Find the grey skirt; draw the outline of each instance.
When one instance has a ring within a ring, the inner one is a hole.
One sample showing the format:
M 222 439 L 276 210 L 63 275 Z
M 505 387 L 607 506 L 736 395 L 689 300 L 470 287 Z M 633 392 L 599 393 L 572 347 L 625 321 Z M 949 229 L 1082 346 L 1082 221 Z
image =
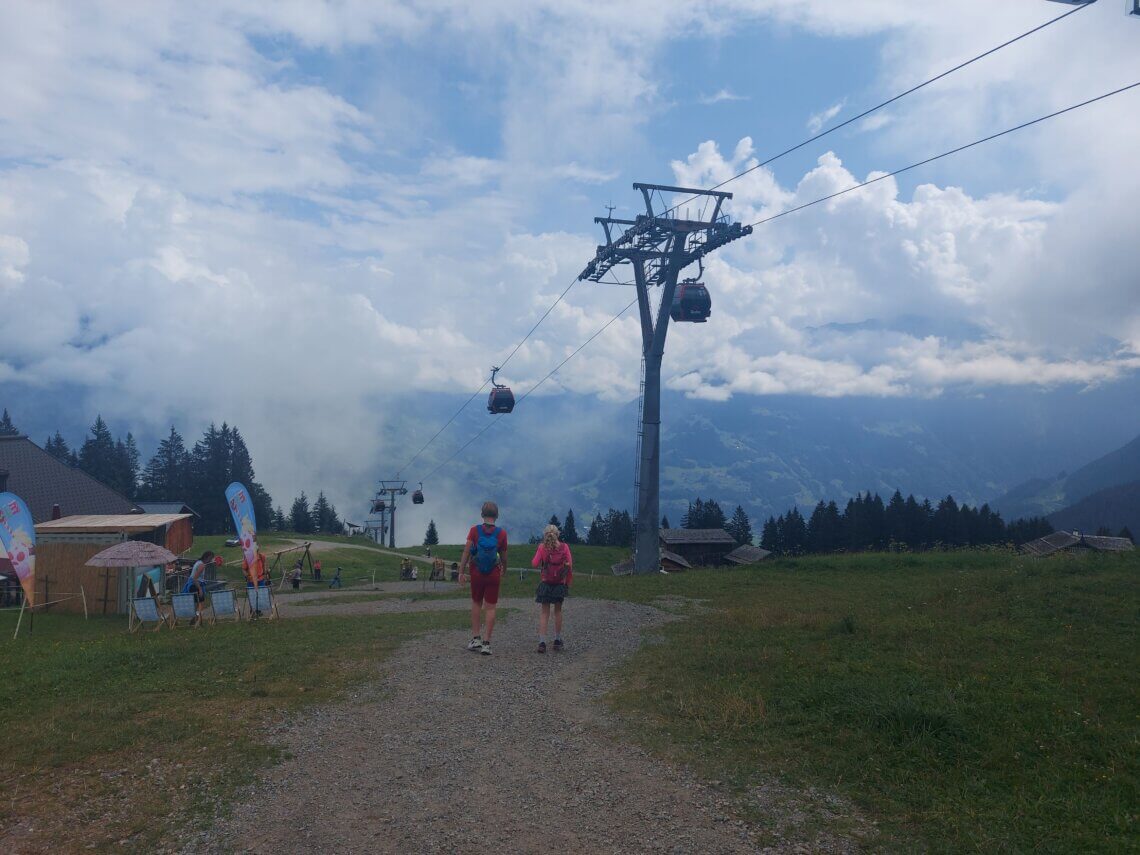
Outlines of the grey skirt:
M 564 584 L 551 584 L 544 582 L 540 582 L 536 590 L 536 602 L 542 604 L 560 604 L 568 595 L 568 585 Z

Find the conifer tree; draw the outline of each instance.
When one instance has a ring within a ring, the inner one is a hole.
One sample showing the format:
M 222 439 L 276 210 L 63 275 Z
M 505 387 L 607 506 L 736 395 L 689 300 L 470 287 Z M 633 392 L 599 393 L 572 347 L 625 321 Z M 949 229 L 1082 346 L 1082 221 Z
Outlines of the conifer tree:
M 289 517 L 290 529 L 298 533 L 312 533 L 312 519 L 309 502 L 303 490 L 298 498 L 294 499 Z
M 587 535 L 587 545 L 596 546 L 606 545 L 607 541 L 607 535 L 600 515 L 595 515 L 592 520 Z
M 86 438 L 79 452 L 80 468 L 99 481 L 111 487 L 116 480 L 115 442 L 108 427 L 101 417 L 98 415 L 90 430 L 91 435 Z
M 567 511 L 565 519 L 565 525 L 562 532 L 562 540 L 566 543 L 572 545 L 580 543 L 580 537 L 577 531 L 575 517 L 572 509 Z
M 75 466 L 75 454 L 71 450 L 60 432 L 57 430 L 53 437 L 49 437 L 44 444 L 44 450 L 57 459 L 71 466 Z
M 668 517 L 663 515 L 661 522 L 661 529 L 670 529 L 671 527 L 669 522 Z
M 732 518 L 724 528 L 733 538 L 738 545 L 752 545 L 753 535 L 749 518 L 741 505 L 737 505 Z
M 188 501 L 190 493 L 190 455 L 186 448 L 182 437 L 172 424 L 169 436 L 161 441 L 155 453 L 143 471 L 140 488 L 140 496 L 145 499 L 156 501 Z
M 13 423 L 6 408 L 0 418 L 0 436 L 21 436 L 20 432 Z
M 762 528 L 761 541 L 760 545 L 764 549 L 774 553 L 778 553 L 778 529 L 776 517 L 770 516 L 765 522 Z
M 1134 539 L 1130 530 L 1126 524 L 1119 532 L 1117 536 L 1121 538 L 1125 538 L 1129 540 L 1134 542 Z
M 438 533 L 433 519 L 429 521 L 429 525 L 426 531 L 423 543 L 424 546 L 433 546 L 438 545 L 439 541 Z
M 556 514 L 552 514 L 551 518 L 549 519 L 548 523 L 557 527 L 561 532 L 562 526 Z

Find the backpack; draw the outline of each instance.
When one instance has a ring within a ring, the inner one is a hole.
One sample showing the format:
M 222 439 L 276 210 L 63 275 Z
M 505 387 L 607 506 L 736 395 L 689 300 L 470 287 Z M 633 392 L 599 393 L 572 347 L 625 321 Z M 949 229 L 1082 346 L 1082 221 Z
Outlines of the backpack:
M 493 572 L 499 560 L 498 549 L 498 537 L 501 531 L 500 527 L 496 526 L 490 533 L 486 532 L 484 526 L 477 526 L 477 541 L 472 547 L 472 554 L 474 558 L 474 562 L 480 573 L 487 575 Z

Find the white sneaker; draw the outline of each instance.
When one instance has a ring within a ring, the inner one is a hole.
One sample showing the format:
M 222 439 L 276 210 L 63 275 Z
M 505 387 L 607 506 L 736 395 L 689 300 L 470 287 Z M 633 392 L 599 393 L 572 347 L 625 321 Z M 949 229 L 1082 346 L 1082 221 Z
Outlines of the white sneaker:
M 492 655 L 492 651 L 491 646 L 489 641 L 482 641 L 481 646 L 481 651 L 482 655 L 488 656 Z
M 481 650 L 483 644 L 479 636 L 474 636 L 467 646 L 467 650 L 477 652 Z

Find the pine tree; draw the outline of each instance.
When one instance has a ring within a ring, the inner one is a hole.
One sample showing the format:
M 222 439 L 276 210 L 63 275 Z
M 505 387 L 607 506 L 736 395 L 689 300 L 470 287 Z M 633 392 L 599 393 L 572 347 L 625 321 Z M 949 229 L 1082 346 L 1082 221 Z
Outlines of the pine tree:
M 580 543 L 580 537 L 577 531 L 575 518 L 572 508 L 566 512 L 565 525 L 562 532 L 562 540 L 566 543 L 572 545 Z
M 126 440 L 116 440 L 113 457 L 114 469 L 114 481 L 110 485 L 127 497 L 132 499 L 137 495 L 139 467 L 139 452 L 132 434 L 128 432 Z
M 429 521 L 429 525 L 426 531 L 423 543 L 424 546 L 433 546 L 438 545 L 439 541 L 438 533 L 433 519 Z
M 13 423 L 6 408 L 0 418 L 0 436 L 21 436 L 20 432 Z
M 592 520 L 587 535 L 587 545 L 596 546 L 605 545 L 607 541 L 607 535 L 600 515 L 595 515 Z
M 154 501 L 187 501 L 190 493 L 190 456 L 186 448 L 182 437 L 172 424 L 169 436 L 160 442 L 157 450 L 143 471 L 139 493 L 141 497 Z
M 764 549 L 774 553 L 779 552 L 777 540 L 778 530 L 776 518 L 771 516 L 763 524 L 760 546 Z
M 314 532 L 331 533 L 330 528 L 332 509 L 330 504 L 322 491 L 320 491 L 317 500 L 314 502 L 310 511 L 310 516 Z
M 1134 539 L 1130 530 L 1126 524 L 1119 532 L 1117 536 L 1121 538 L 1125 538 L 1129 540 L 1134 542 Z
M 661 529 L 670 529 L 671 527 L 669 522 L 668 517 L 663 515 L 661 522 Z
M 737 505 L 732 518 L 725 527 L 725 529 L 739 545 L 752 545 L 753 535 L 749 518 L 741 505 Z
M 288 527 L 288 521 L 282 509 L 279 505 L 273 512 L 272 517 L 272 528 L 277 531 L 285 531 Z
M 556 526 L 561 532 L 562 526 L 556 514 L 552 514 L 551 518 L 549 519 L 548 524 Z
M 309 502 L 303 490 L 298 498 L 294 499 L 289 517 L 289 526 L 292 531 L 304 534 L 313 532 Z
M 116 450 L 114 441 L 108 426 L 98 415 L 95 423 L 90 427 L 91 436 L 85 439 L 79 453 L 80 468 L 105 485 L 113 486 L 117 480 Z
M 60 432 L 57 430 L 53 437 L 49 437 L 44 444 L 44 450 L 60 461 L 73 466 L 73 459 L 74 455 Z

